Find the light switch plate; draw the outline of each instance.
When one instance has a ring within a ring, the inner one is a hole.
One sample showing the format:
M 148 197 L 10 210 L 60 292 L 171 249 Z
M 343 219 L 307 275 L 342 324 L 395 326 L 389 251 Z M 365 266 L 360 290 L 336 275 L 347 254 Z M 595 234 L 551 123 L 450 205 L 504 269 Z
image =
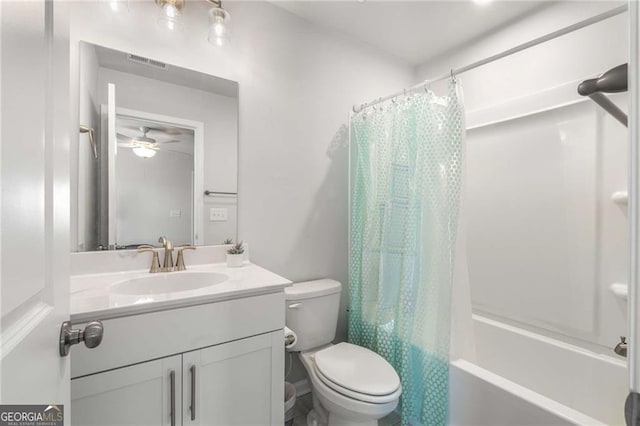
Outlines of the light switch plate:
M 228 209 L 226 208 L 210 208 L 210 212 L 209 219 L 211 221 L 227 221 L 228 215 Z

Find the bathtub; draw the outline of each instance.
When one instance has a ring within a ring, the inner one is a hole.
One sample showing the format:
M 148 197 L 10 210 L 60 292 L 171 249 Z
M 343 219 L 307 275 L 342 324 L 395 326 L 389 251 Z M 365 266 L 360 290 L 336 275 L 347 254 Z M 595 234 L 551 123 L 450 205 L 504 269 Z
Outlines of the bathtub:
M 450 425 L 455 426 L 469 425 L 480 426 L 521 426 L 606 425 L 599 421 L 530 390 L 465 360 L 451 361 L 450 372 Z
M 624 425 L 623 406 L 627 391 L 627 375 L 625 362 L 606 355 L 595 353 L 574 345 L 474 314 L 473 323 L 477 359 L 472 363 L 465 360 L 451 361 L 450 409 L 452 425 L 539 425 Z

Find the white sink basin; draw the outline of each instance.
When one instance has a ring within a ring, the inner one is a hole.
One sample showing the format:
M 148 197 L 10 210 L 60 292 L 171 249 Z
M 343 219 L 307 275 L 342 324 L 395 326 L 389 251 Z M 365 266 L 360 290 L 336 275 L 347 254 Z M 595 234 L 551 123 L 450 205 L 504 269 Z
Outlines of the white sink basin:
M 227 276 L 223 274 L 211 272 L 180 272 L 176 273 L 156 273 L 143 277 L 126 280 L 112 285 L 110 289 L 114 293 L 128 295 L 150 295 L 171 293 L 195 290 L 219 284 L 227 280 Z

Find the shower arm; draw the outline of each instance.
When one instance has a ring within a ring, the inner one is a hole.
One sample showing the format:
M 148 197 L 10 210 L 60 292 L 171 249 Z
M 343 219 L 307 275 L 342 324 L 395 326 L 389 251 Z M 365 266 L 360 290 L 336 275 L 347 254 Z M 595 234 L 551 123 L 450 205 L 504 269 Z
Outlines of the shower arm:
M 611 69 L 598 78 L 586 80 L 579 84 L 578 89 L 578 93 L 583 96 L 587 96 L 595 102 L 611 115 L 628 128 L 628 117 L 623 111 L 602 93 L 618 93 L 627 91 L 627 64 L 623 64 Z

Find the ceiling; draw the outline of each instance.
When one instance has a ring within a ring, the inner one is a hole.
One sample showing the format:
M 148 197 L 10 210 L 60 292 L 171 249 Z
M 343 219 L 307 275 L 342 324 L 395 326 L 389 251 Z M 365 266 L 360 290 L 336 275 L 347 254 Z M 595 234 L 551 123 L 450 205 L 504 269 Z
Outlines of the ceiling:
M 471 0 L 409 1 L 388 0 L 384 1 L 351 1 L 274 1 L 273 4 L 316 24 L 354 37 L 403 60 L 413 65 L 418 65 L 487 33 L 495 30 L 537 9 L 553 3 L 552 1 L 495 1 L 485 4 L 477 4 Z

